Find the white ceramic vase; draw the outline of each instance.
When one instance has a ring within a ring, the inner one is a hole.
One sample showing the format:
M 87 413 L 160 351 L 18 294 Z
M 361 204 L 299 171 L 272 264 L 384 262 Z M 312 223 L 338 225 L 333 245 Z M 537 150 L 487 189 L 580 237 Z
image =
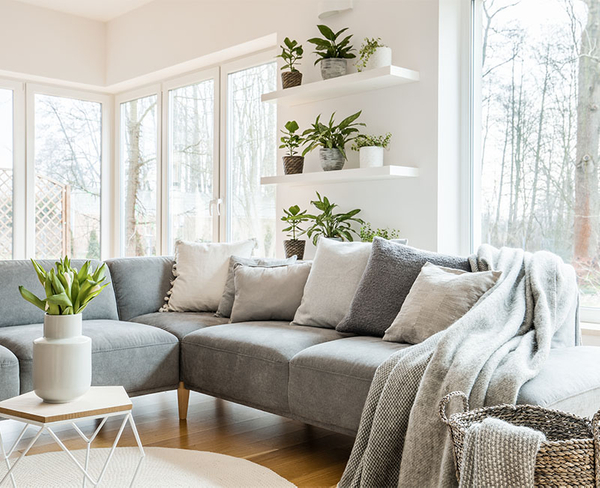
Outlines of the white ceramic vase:
M 359 163 L 361 168 L 380 167 L 384 165 L 384 148 L 377 146 L 368 146 L 366 147 L 361 147 L 359 150 Z
M 392 48 L 385 46 L 387 47 L 380 47 L 376 48 L 373 54 L 369 58 L 366 64 L 366 68 L 367 70 L 379 68 L 392 65 Z
M 44 336 L 35 340 L 33 346 L 33 383 L 35 394 L 48 403 L 64 403 L 77 399 L 88 391 L 91 385 L 92 365 L 92 357 L 91 338 L 82 335 L 82 314 L 74 315 L 45 315 L 44 322 Z

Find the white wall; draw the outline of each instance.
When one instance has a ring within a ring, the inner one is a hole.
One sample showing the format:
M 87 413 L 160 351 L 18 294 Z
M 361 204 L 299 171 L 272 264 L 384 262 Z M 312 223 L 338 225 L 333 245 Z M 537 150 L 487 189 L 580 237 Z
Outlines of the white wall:
M 368 131 L 376 133 L 393 132 L 391 149 L 386 154 L 387 164 L 412 165 L 420 168 L 420 177 L 416 179 L 289 188 L 278 188 L 277 209 L 295 204 L 307 207 L 316 190 L 324 193 L 340 205 L 341 209 L 363 208 L 362 217 L 377 226 L 400 228 L 412 245 L 430 249 L 438 248 L 438 52 L 439 0 L 355 0 L 355 9 L 323 21 L 335 29 L 350 27 L 357 47 L 364 37 L 381 37 L 393 50 L 394 64 L 420 71 L 421 82 L 314 104 L 279 109 L 278 118 L 280 127 L 289 119 L 296 119 L 303 128 L 320 113 L 327 117 L 335 110 L 340 118 L 363 109 L 361 120 L 368 124 Z M 278 44 L 287 36 L 303 41 L 307 53 L 301 68 L 307 82 L 320 80 L 319 68 L 313 67 L 314 56 L 306 39 L 318 35 L 317 1 L 308 0 L 297 2 L 285 0 L 241 1 L 195 1 L 174 0 L 167 2 L 158 0 L 108 23 L 107 38 L 107 80 L 109 84 L 117 83 L 259 38 L 277 32 Z M 318 150 L 306 158 L 305 171 L 319 171 Z M 346 167 L 358 167 L 357 154 L 352 152 Z M 282 245 L 283 235 L 278 232 L 279 244 L 278 253 L 283 253 Z M 459 244 L 448 246 L 455 251 Z
M 106 27 L 104 23 L 54 11 L 11 0 L 0 0 L 0 72 L 6 75 L 14 74 L 51 78 L 57 80 L 103 86 L 105 84 L 106 58 L 105 54 Z

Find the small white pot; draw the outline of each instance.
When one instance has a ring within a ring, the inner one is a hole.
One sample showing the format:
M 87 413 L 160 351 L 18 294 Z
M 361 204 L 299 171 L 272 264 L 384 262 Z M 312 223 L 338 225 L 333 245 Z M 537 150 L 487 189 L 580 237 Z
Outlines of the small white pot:
M 380 167 L 384 165 L 384 148 L 377 146 L 369 146 L 367 147 L 361 147 L 359 150 L 359 162 L 361 168 Z
M 65 403 L 76 399 L 85 394 L 91 386 L 92 366 L 92 357 L 91 338 L 82 335 L 82 314 L 74 315 L 45 315 L 44 322 L 44 336 L 35 340 L 33 344 L 33 383 L 35 394 L 48 403 Z
M 367 70 L 379 68 L 392 65 L 392 49 L 389 47 L 378 47 L 374 52 L 369 58 L 366 64 L 366 68 Z

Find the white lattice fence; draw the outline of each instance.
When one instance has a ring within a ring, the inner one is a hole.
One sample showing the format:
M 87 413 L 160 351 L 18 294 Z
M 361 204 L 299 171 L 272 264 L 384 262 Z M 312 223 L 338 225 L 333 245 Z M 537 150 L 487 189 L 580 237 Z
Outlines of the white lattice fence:
M 68 246 L 70 191 L 70 187 L 43 176 L 36 175 L 36 258 L 55 258 L 68 255 Z
M 12 170 L 8 169 L 0 169 L 0 259 L 12 259 L 12 250 L 13 228 L 12 222 L 13 206 L 13 177 Z

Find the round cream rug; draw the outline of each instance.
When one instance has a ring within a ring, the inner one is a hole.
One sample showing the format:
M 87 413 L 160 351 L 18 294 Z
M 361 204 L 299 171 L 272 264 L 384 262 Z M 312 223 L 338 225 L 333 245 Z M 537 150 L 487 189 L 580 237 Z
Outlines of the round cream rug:
M 236 487 L 287 488 L 296 486 L 267 468 L 247 460 L 210 452 L 164 448 L 150 447 L 144 449 L 146 454 L 135 482 L 134 487 Z M 25 457 L 13 471 L 18 487 L 82 487 L 83 475 L 72 460 L 62 451 L 29 456 Z M 101 487 L 128 487 L 134 474 L 140 458 L 139 450 L 135 447 L 117 448 L 100 484 Z M 106 448 L 92 449 L 90 459 L 90 470 L 93 478 L 97 479 L 110 450 Z M 85 450 L 72 451 L 76 459 L 83 465 Z M 0 480 L 6 472 L 6 467 L 3 462 L 0 471 Z

